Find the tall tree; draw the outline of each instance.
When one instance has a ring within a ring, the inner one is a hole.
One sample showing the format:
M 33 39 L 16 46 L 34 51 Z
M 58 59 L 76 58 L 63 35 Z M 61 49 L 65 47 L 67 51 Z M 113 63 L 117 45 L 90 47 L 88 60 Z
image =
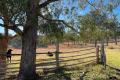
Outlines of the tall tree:
M 58 0 L 48 0 L 43 2 L 43 1 L 35 0 L 37 1 L 33 0 L 26 0 L 24 1 L 18 1 L 18 7 L 20 8 L 15 7 L 16 4 L 13 4 L 13 6 L 12 5 L 8 5 L 8 4 L 4 6 L 8 7 L 7 11 L 8 10 L 9 10 L 10 7 L 11 9 L 10 11 L 12 11 L 12 8 L 14 8 L 19 10 L 21 11 L 19 12 L 17 12 L 13 15 L 11 16 L 15 16 L 17 13 L 20 14 L 20 12 L 24 12 L 23 13 L 22 16 L 17 17 L 18 18 L 16 19 L 20 18 L 25 15 L 26 19 L 25 25 L 23 25 L 23 31 L 22 31 L 19 29 L 18 28 L 15 22 L 14 24 L 11 18 L 9 18 L 9 23 L 11 23 L 11 25 L 5 25 L 9 27 L 8 28 L 13 30 L 19 33 L 22 37 L 22 53 L 20 66 L 19 77 L 18 79 L 21 80 L 26 80 L 24 79 L 29 78 L 29 80 L 33 80 L 35 78 L 34 74 L 35 76 L 36 72 L 35 73 L 36 69 L 35 63 L 36 57 L 36 43 L 37 33 L 38 19 L 39 11 L 42 7 L 43 8 L 49 4 L 49 3 L 57 1 Z M 7 3 L 6 2 L 11 4 L 13 2 L 11 1 L 4 0 L 7 1 L 3 3 L 5 4 Z M 2 23 L 1 26 L 5 27 L 4 23 L 3 25 Z M 1 16 L 3 17 L 3 13 Z M 4 10 L 4 9 L 5 8 L 1 9 Z M 15 17 L 13 17 L 13 18 L 17 18 Z M 17 1 L 12 1 L 15 2 Z M 2 3 L 2 1 L 0 2 Z M 0 5 L 2 6 L 2 4 Z
M 43 8 L 44 8 L 49 4 L 56 1 L 60 1 L 58 0 L 15 0 L 7 1 L 9 0 L 4 0 L 5 1 L 4 4 L 6 4 L 8 10 L 6 11 L 11 11 L 8 13 L 15 13 L 11 15 L 13 16 L 11 17 L 13 18 L 9 17 L 9 24 L 11 24 L 6 26 L 8 27 L 6 28 L 11 29 L 18 33 L 22 36 L 22 53 L 20 67 L 19 76 L 19 80 L 25 80 L 27 77 L 27 80 L 35 80 L 35 76 L 33 76 L 37 73 L 35 72 L 36 68 L 35 64 L 36 58 L 35 60 L 36 56 L 36 43 L 38 23 L 38 16 L 39 16 L 45 20 L 47 21 L 54 22 L 58 22 L 63 24 L 74 30 L 75 30 L 74 28 L 65 23 L 65 21 L 61 20 L 57 20 L 48 18 L 48 17 L 46 18 L 42 12 Z M 19 25 L 22 23 L 24 24 L 23 26 L 23 30 L 21 30 L 15 22 L 16 21 L 18 21 Z M 77 2 L 73 0 L 68 0 L 68 2 L 73 2 L 71 1 Z M 3 17 L 3 12 L 2 14 L 0 10 L 0 15 Z M 1 4 L 3 0 L 1 1 L 0 2 L 1 7 L 3 5 Z M 1 26 L 5 27 L 4 23 L 3 25 L 2 23 Z M 2 9 L 0 9 L 1 10 L 5 10 L 4 9 L 3 7 Z M 7 4 L 5 3 L 9 3 L 9 5 Z M 44 20 L 39 20 L 42 21 Z M 63 1 L 64 3 L 64 0 Z M 73 9 L 74 11 L 74 8 Z M 13 20 L 14 19 L 16 20 Z M 25 20 L 22 20 L 23 19 Z

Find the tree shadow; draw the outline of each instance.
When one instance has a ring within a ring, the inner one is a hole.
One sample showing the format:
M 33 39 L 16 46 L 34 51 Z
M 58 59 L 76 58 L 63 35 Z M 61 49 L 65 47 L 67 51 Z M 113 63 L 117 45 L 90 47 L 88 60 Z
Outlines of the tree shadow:
M 4 80 L 6 76 L 6 69 L 7 67 L 6 62 L 4 57 L 0 55 L 0 80 Z
M 66 69 L 62 67 L 58 67 L 60 68 L 57 68 L 51 71 L 53 74 L 51 74 L 44 76 L 44 80 L 72 80 L 71 77 L 71 73 L 66 73 L 66 71 L 65 73 Z
M 108 65 L 105 65 L 112 69 L 117 71 L 117 75 L 120 75 L 120 69 L 113 67 L 112 67 Z

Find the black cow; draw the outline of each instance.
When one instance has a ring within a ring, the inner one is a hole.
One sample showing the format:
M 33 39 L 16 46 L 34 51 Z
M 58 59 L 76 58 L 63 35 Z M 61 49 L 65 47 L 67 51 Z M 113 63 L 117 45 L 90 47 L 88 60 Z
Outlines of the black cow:
M 48 52 L 47 55 L 51 57 L 53 56 L 53 53 L 52 52 Z
M 7 51 L 7 55 L 5 56 L 7 56 L 7 60 L 11 62 L 11 58 L 12 52 L 14 50 L 10 49 Z

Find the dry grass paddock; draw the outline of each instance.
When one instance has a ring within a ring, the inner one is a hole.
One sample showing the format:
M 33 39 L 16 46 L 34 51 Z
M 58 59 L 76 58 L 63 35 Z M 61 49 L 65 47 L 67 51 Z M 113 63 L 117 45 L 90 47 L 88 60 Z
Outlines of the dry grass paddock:
M 90 60 L 89 56 L 96 56 L 95 52 L 95 48 L 93 47 L 68 47 L 65 45 L 63 46 L 62 44 L 60 47 L 60 52 L 64 52 L 61 54 L 60 55 L 60 61 L 64 61 L 59 63 L 61 63 L 62 66 L 63 64 L 66 65 L 69 63 L 70 64 L 74 64 L 72 63 L 76 64 L 81 62 L 79 61 L 83 62 L 88 60 L 88 61 Z M 120 43 L 118 43 L 118 45 L 113 44 L 115 43 L 110 43 L 109 46 L 106 47 L 105 50 L 107 57 L 107 63 L 110 64 L 110 63 L 114 64 L 114 61 L 119 64 L 117 65 L 118 67 L 120 63 L 117 59 L 118 59 L 120 58 L 118 57 L 120 54 Z M 55 55 L 52 57 L 51 57 L 46 54 L 37 54 L 36 60 L 37 59 L 36 63 L 40 65 L 40 66 L 44 64 L 41 63 L 52 62 L 50 61 L 54 62 L 55 60 Z M 35 51 L 38 53 L 47 53 L 48 51 L 53 52 L 55 51 L 55 46 L 48 46 L 48 48 L 39 48 Z M 12 59 L 13 64 L 15 60 L 16 63 L 16 61 L 19 62 L 20 58 L 20 56 L 13 56 Z M 13 54 L 20 54 L 21 52 L 21 50 L 19 49 L 13 49 Z M 111 47 L 111 46 L 115 49 L 111 49 L 108 47 Z M 85 58 L 87 59 L 82 59 L 80 60 L 80 58 Z M 70 53 L 65 53 L 67 52 L 72 52 Z M 83 54 L 88 54 L 86 55 L 81 55 Z M 15 65 L 13 66 L 17 66 L 19 65 Z M 87 56 L 88 58 L 86 58 Z M 114 58 L 118 58 L 116 59 Z M 78 58 L 79 60 L 77 60 Z M 64 62 L 65 61 L 67 62 Z
M 79 46 L 73 47 L 69 47 L 65 45 L 66 46 L 61 45 L 60 48 L 60 52 L 64 52 L 60 54 L 60 60 L 59 58 L 60 64 L 60 66 L 64 66 L 69 67 L 76 66 L 80 67 L 79 66 L 91 63 L 95 63 L 96 61 L 96 54 L 95 47 L 84 47 L 86 46 L 82 47 L 77 47 Z M 55 55 L 52 57 L 51 57 L 46 54 L 39 54 L 42 53 L 47 53 L 48 51 L 53 52 L 55 51 L 55 46 L 48 46 L 48 48 L 39 48 L 35 51 L 38 53 L 36 57 L 36 61 L 37 71 L 39 72 L 43 71 L 43 68 L 54 68 L 56 66 L 55 61 Z M 120 53 L 120 43 L 117 45 L 113 44 L 115 43 L 110 43 L 109 46 L 105 47 L 105 51 L 107 56 L 107 64 L 108 64 L 113 67 L 119 68 L 120 66 L 120 57 L 119 59 Z M 12 61 L 11 63 L 7 63 L 7 70 L 6 70 L 8 75 L 13 75 L 18 73 L 20 60 L 20 55 L 16 55 L 12 56 Z M 13 50 L 12 54 L 21 54 L 21 50 L 19 49 L 12 48 Z M 110 47 L 112 46 L 113 48 L 111 49 Z
M 74 47 L 76 48 L 70 47 L 64 47 L 64 49 L 61 45 L 60 49 L 61 50 L 59 51 L 64 53 L 60 53 L 60 57 L 59 62 L 60 62 L 60 66 L 70 67 L 75 66 L 79 66 L 87 64 L 94 63 L 96 62 L 96 56 L 95 52 L 96 52 L 94 47 L 76 47 L 78 48 Z M 55 60 L 55 55 L 52 57 L 51 57 L 46 54 L 39 54 L 42 53 L 47 53 L 48 51 L 53 52 L 55 51 L 55 46 L 50 46 L 47 48 L 39 48 L 35 51 L 38 53 L 40 53 L 36 55 L 36 62 L 37 72 L 41 72 L 42 71 L 43 73 L 43 68 L 54 68 L 56 67 Z M 13 75 L 18 73 L 20 60 L 20 55 L 13 55 L 12 57 L 12 61 L 11 63 L 7 63 L 8 65 L 7 64 L 7 69 L 8 75 Z M 13 50 L 12 54 L 19 54 L 22 52 L 20 51 L 22 50 L 13 48 Z

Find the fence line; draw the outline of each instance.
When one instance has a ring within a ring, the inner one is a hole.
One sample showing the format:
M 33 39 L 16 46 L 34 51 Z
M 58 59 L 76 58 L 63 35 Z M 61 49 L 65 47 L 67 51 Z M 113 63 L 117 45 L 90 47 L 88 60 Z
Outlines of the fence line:
M 96 48 L 91 47 L 93 48 L 84 49 L 75 51 L 63 52 L 58 52 L 62 54 L 65 53 L 70 53 L 83 51 L 95 49 Z M 6 52 L 0 52 L 0 55 L 6 56 L 6 53 L 5 55 Z M 48 54 L 48 52 L 44 52 L 40 53 L 36 53 L 36 55 L 41 54 Z M 13 56 L 21 56 L 21 54 L 10 54 Z M 54 52 L 50 52 L 52 53 L 56 53 L 56 51 L 52 51 Z
M 59 61 L 60 62 L 65 62 L 69 61 L 78 60 L 90 58 L 97 57 L 95 56 L 90 56 L 86 57 L 80 58 L 67 60 Z
M 82 53 L 84 54 L 79 54 L 72 56 L 62 57 L 58 57 L 61 59 L 73 57 L 74 57 L 78 56 L 76 57 L 80 56 L 92 54 L 95 54 L 95 51 L 91 51 L 93 52 Z M 55 58 L 50 58 L 46 59 L 36 59 L 36 62 L 39 62 L 39 60 L 46 61 L 55 60 Z M 17 55 L 18 56 L 22 54 L 12 54 L 13 57 Z M 13 60 L 11 61 L 20 62 L 20 60 L 19 60 Z M 68 52 L 61 52 L 65 54 Z M 5 62 L 7 60 L 2 60 Z M 73 52 L 72 50 L 71 54 Z M 11 63 L 14 64 L 16 63 Z M 47 54 L 46 52 L 45 54 Z M 39 55 L 40 55 L 40 54 L 39 53 Z
M 71 56 L 65 57 L 61 57 L 59 58 L 64 58 L 73 57 L 86 55 L 96 53 L 94 52 L 87 52 L 89 53 L 85 53 L 78 55 Z
M 86 55 L 95 53 L 95 51 L 91 51 L 93 52 L 82 53 L 84 54 L 79 54 L 72 56 L 62 57 L 58 57 L 61 59 L 73 57 Z M 73 53 L 82 51 L 86 51 L 84 50 L 77 50 L 79 51 L 75 51 L 65 52 L 59 52 L 63 54 L 69 53 Z M 47 59 L 41 59 L 39 60 L 46 61 L 55 60 L 55 58 L 51 58 Z M 15 56 L 21 56 L 21 54 L 12 54 L 13 58 Z M 40 54 L 38 55 L 43 54 L 49 54 L 45 52 L 46 53 L 36 53 L 37 55 Z M 95 48 L 89 48 L 91 49 L 85 49 L 87 50 L 91 50 Z M 19 62 L 21 60 L 11 60 L 14 61 L 18 61 Z M 5 56 L 7 55 L 3 54 L 1 55 Z M 36 63 L 38 60 L 40 59 L 36 59 Z M 18 63 L 14 63 L 12 64 L 16 64 Z M 51 52 L 54 53 L 56 52 Z M 94 57 L 95 57 L 95 56 L 94 55 Z M 4 59 L 4 61 L 5 61 L 5 60 Z
M 60 63 L 60 67 L 68 67 L 72 66 L 74 67 L 78 65 L 83 65 L 87 64 L 96 63 L 96 51 L 94 49 L 96 48 L 90 48 L 81 50 L 74 51 L 64 52 L 60 52 L 59 63 Z M 51 69 L 55 69 L 56 67 L 56 62 L 55 57 L 45 57 L 48 59 L 36 59 L 36 71 L 43 70 L 44 72 L 44 69 L 49 69 L 47 70 Z M 12 62 L 8 64 L 7 62 L 6 65 L 6 72 L 5 70 L 6 75 L 13 75 L 9 73 L 13 73 L 18 74 L 19 68 L 20 60 L 15 60 L 15 59 L 11 61 Z M 12 54 L 12 57 L 18 56 L 18 57 L 22 55 L 20 54 Z M 46 53 L 35 53 L 38 55 L 47 54 L 49 53 L 44 52 Z M 3 69 L 5 68 L 0 68 L 0 71 Z M 0 76 L 2 73 L 3 72 L 0 72 Z M 53 52 L 51 53 L 55 53 L 57 52 Z M 62 55 L 64 54 L 68 54 L 66 55 Z M 2 55 L 6 56 L 5 54 Z M 69 54 L 70 52 L 70 55 L 67 55 Z M 16 65 L 18 66 L 13 66 Z M 72 54 L 73 52 L 73 56 Z M 86 51 L 88 52 L 85 52 Z M 5 63 L 5 60 L 4 61 Z
M 63 67 L 76 65 L 86 63 L 90 62 L 95 63 L 96 60 L 94 59 L 92 60 L 86 61 L 73 64 L 62 66 Z

